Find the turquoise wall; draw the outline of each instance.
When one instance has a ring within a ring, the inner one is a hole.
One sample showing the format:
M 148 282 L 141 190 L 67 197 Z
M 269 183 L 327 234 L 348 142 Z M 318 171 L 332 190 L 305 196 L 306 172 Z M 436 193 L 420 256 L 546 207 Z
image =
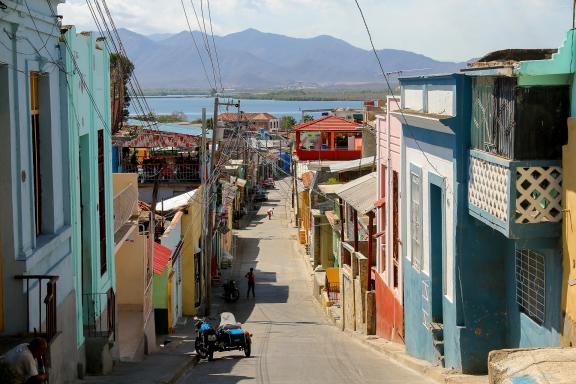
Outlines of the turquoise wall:
M 67 102 L 65 115 L 71 138 L 69 148 L 70 164 L 70 193 L 72 204 L 73 237 L 72 242 L 74 261 L 78 327 L 77 332 L 79 345 L 83 344 L 83 315 L 87 310 L 83 305 L 83 294 L 105 294 L 115 283 L 114 259 L 113 206 L 111 148 L 111 129 L 109 53 L 103 41 L 98 41 L 94 34 L 77 34 L 75 28 L 71 27 L 63 34 L 60 45 L 67 76 L 61 83 Z M 105 189 L 106 201 L 105 207 L 98 207 L 98 130 L 104 130 Z M 106 236 L 108 240 L 106 245 L 107 271 L 101 275 L 100 270 L 100 242 L 99 209 L 106 209 Z M 101 296 L 105 307 L 105 295 Z

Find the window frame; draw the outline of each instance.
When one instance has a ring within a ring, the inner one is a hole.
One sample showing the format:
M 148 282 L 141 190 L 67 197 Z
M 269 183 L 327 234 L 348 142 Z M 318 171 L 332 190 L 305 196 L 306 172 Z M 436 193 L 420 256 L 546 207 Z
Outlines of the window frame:
M 424 268 L 423 243 L 423 181 L 421 168 L 411 164 L 409 177 L 410 189 L 410 242 L 410 261 L 413 268 L 420 272 Z M 418 180 L 419 188 L 416 194 L 414 190 L 414 182 L 415 178 Z M 418 246 L 418 254 L 415 254 L 415 246 L 416 242 Z M 417 198 L 418 205 L 415 207 L 415 198 Z

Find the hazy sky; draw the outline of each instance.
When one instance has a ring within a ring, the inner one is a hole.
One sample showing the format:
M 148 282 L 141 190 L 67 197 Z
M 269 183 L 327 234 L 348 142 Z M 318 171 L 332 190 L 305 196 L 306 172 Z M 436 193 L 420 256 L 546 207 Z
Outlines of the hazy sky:
M 417 52 L 440 60 L 459 61 L 481 56 L 490 51 L 506 48 L 556 48 L 561 44 L 566 31 L 572 26 L 572 0 L 359 0 L 365 12 L 377 48 L 395 48 Z M 335 36 L 361 48 L 369 48 L 369 42 L 354 0 L 210 0 L 214 30 L 217 35 L 224 35 L 249 28 L 296 37 L 311 37 L 324 34 Z M 117 25 L 143 34 L 179 32 L 187 28 L 180 0 L 106 0 Z M 85 0 L 68 0 L 58 8 L 66 24 L 76 24 L 79 29 L 94 29 L 91 16 Z M 184 0 L 189 15 L 193 15 L 190 0 Z M 199 10 L 201 0 L 192 0 Z M 198 29 L 193 18 L 193 29 Z

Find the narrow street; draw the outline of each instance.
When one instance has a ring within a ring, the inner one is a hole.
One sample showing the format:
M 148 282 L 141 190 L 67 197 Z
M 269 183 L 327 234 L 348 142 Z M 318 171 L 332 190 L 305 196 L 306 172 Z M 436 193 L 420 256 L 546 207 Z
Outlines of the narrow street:
M 242 295 L 237 303 L 227 306 L 222 299 L 215 297 L 212 312 L 216 319 L 221 311 L 232 311 L 248 331 L 254 334 L 252 358 L 245 358 L 243 352 L 216 353 L 213 362 L 202 361 L 182 378 L 179 383 L 213 383 L 226 384 L 255 382 L 264 384 L 301 383 L 428 383 L 427 379 L 414 372 L 388 361 L 335 327 L 329 322 L 312 297 L 310 284 L 303 258 L 297 251 L 296 230 L 289 226 L 289 206 L 285 205 L 285 191 L 276 189 L 270 192 L 268 201 L 263 204 L 248 227 L 238 232 L 238 243 L 237 256 L 232 270 L 226 271 L 224 277 L 233 276 L 239 283 Z M 245 297 L 247 284 L 243 276 L 253 266 L 256 272 L 256 299 Z M 265 214 L 270 206 L 275 206 L 275 214 L 270 222 Z M 218 319 L 212 322 L 217 325 Z

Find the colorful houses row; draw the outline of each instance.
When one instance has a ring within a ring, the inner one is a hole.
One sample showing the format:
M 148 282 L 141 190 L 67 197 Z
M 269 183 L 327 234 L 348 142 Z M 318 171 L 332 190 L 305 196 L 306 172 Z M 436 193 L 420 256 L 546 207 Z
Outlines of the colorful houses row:
M 342 185 L 329 162 L 301 164 L 304 190 L 301 194 L 301 241 L 307 245 L 313 265 L 318 267 L 315 292 L 344 328 L 371 333 L 404 345 L 409 355 L 468 373 L 485 373 L 489 351 L 510 348 L 534 348 L 573 345 L 575 312 L 573 228 L 571 220 L 574 180 L 574 75 L 572 42 L 574 31 L 570 31 L 559 50 L 509 50 L 490 53 L 459 73 L 400 79 L 401 95 L 387 98 L 387 112 L 376 117 L 376 152 L 368 174 Z M 331 137 L 342 129 L 334 125 L 313 137 L 319 144 L 297 146 L 296 155 L 305 152 L 320 157 L 334 147 Z M 301 131 L 319 123 L 294 127 L 297 144 L 303 142 Z
M 0 37 L 0 123 L 4 137 L 0 145 L 0 195 L 0 356 L 15 345 L 40 335 L 49 342 L 47 369 L 51 383 L 72 382 L 86 374 L 101 374 L 110 371 L 115 361 L 136 361 L 156 348 L 156 334 L 170 333 L 182 316 L 197 315 L 206 301 L 205 282 L 213 266 L 201 259 L 204 213 L 198 150 L 200 135 L 187 127 L 179 128 L 185 132 L 138 129 L 111 135 L 110 56 L 107 42 L 92 33 L 78 33 L 73 26 L 61 26 L 56 8 L 62 1 L 28 1 L 24 4 L 9 1 L 1 11 L 0 27 L 5 31 Z M 163 167 L 173 172 L 161 174 L 156 207 L 151 207 L 154 197 L 154 182 L 147 173 L 155 166 L 144 159 L 164 159 Z M 220 236 L 215 241 L 231 252 L 231 233 Z M 153 148 L 167 146 L 175 153 L 151 153 Z M 241 194 L 238 188 L 227 192 L 231 201 Z M 221 201 L 214 199 L 215 206 L 223 212 Z M 169 161 L 160 157 L 172 154 Z

